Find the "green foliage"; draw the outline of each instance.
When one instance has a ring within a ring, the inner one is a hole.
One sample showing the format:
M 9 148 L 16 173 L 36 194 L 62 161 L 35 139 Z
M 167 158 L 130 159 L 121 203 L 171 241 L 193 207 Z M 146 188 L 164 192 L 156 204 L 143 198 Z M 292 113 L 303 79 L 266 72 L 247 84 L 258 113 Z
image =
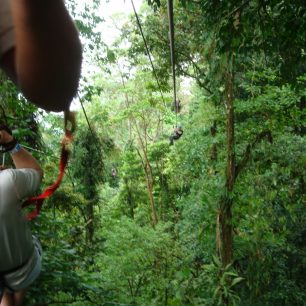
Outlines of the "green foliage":
M 258 305 L 263 302 L 257 298 L 261 297 L 268 305 L 276 305 L 280 303 L 287 305 L 301 305 L 305 294 L 300 290 L 303 286 L 303 280 L 301 283 L 301 274 L 304 270 L 304 263 L 300 252 L 304 251 L 305 245 L 301 244 L 301 236 L 304 232 L 305 212 L 302 208 L 302 200 L 300 196 L 303 186 L 303 175 L 302 164 L 304 160 L 303 154 L 304 140 L 297 136 L 293 137 L 287 134 L 281 136 L 274 142 L 274 146 L 269 148 L 265 146 L 266 157 L 263 157 L 260 151 L 256 152 L 251 167 L 251 173 L 246 174 L 238 185 L 237 190 L 241 207 L 236 213 L 237 219 L 234 224 L 240 224 L 240 230 L 236 240 L 237 245 L 236 250 L 237 263 L 241 269 L 246 270 L 248 289 L 245 293 L 245 305 Z M 291 152 L 295 152 L 294 159 Z M 245 197 L 246 192 L 250 197 Z
M 305 4 L 301 1 L 176 1 L 174 6 L 176 65 L 178 95 L 183 101 L 182 112 L 176 116 L 171 110 L 172 96 L 166 1 L 151 1 L 139 12 L 160 85 L 155 81 L 134 17 L 123 24 L 121 37 L 113 46 L 98 48 L 100 44 L 96 29 L 101 20 L 90 13 L 97 9 L 98 1 L 83 6 L 88 10 L 79 10 L 76 1 L 69 2 L 85 41 L 87 50 L 94 50 L 95 66 L 105 69 L 97 75 L 91 74 L 82 80 L 80 90 L 92 130 L 81 115 L 78 119 L 79 126 L 69 170 L 60 188 L 47 203 L 40 217 L 32 225 L 33 232 L 39 235 L 44 249 L 44 265 L 40 280 L 30 289 L 27 305 L 158 305 L 187 306 L 224 305 L 303 305 L 305 300 L 305 149 Z M 44 151 L 45 186 L 57 177 L 59 139 L 62 134 L 62 116 L 40 114 L 21 97 L 11 83 L 4 79 L 0 86 L 1 106 L 10 117 L 17 118 L 20 125 L 15 131 L 19 139 Z M 220 231 L 220 204 L 224 198 L 230 200 L 232 212 L 233 262 L 226 266 L 219 257 Z M 228 66 L 228 56 L 232 56 L 234 109 L 234 143 L 230 153 L 227 146 L 228 111 L 224 106 Z M 234 156 L 233 166 L 235 173 L 233 190 L 227 190 L 227 159 L 231 152 Z M 183 125 L 184 135 L 169 147 L 169 135 L 178 120 Z M 155 206 L 159 222 L 152 226 L 152 202 Z M 45 143 L 39 139 L 38 124 Z
M 80 189 L 84 195 L 86 199 L 91 199 L 95 192 L 97 185 L 104 180 L 104 165 L 103 158 L 105 153 L 103 152 L 108 151 L 108 143 L 103 143 L 103 145 L 94 129 L 79 129 L 76 136 L 72 162 L 74 165 L 73 170 L 74 178 L 78 179 L 81 184 Z
M 133 220 L 123 217 L 114 224 L 108 227 L 103 234 L 106 240 L 103 252 L 99 258 L 99 263 L 98 265 L 101 270 L 102 281 L 107 291 L 113 296 L 115 301 L 125 304 L 142 305 L 161 305 L 166 297 L 169 280 L 170 281 L 174 272 L 171 262 L 178 251 L 173 240 L 169 231 L 170 224 L 160 224 L 154 229 L 148 226 L 139 226 Z
M 92 305 L 92 295 L 97 296 L 101 291 L 94 275 L 87 272 L 89 264 L 86 257 L 80 255 L 78 249 L 80 246 L 80 241 L 79 237 L 73 235 L 73 228 L 78 226 L 79 221 L 75 216 L 75 212 L 71 211 L 63 215 L 57 212 L 53 216 L 53 211 L 49 208 L 44 207 L 44 209 L 40 216 L 32 226 L 34 232 L 39 238 L 42 244 L 43 250 L 43 268 L 40 276 L 38 280 L 30 290 L 26 301 L 26 305 L 57 305 L 61 303 L 68 303 L 72 305 L 77 305 L 76 301 L 82 301 L 86 305 Z M 65 199 L 67 204 L 68 198 Z M 57 203 L 61 202 L 58 199 Z

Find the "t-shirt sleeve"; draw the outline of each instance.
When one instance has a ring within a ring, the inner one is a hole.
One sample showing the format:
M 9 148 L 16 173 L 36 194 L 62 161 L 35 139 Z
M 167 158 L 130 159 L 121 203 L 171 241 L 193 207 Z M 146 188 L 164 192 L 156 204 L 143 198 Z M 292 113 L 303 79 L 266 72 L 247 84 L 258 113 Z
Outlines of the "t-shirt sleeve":
M 41 182 L 41 176 L 36 170 L 32 169 L 15 169 L 13 170 L 9 170 L 10 173 L 9 173 L 12 179 L 12 183 L 13 183 L 17 198 L 20 200 L 26 197 L 33 196 L 38 189 Z

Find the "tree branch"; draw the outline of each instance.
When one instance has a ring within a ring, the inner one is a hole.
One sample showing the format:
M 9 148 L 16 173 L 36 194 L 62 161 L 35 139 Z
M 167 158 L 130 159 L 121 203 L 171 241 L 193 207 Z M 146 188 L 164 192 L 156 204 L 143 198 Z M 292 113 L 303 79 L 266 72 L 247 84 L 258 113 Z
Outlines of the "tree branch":
M 191 63 L 195 71 L 195 74 L 197 75 L 193 75 L 187 72 L 186 70 L 180 69 L 181 74 L 195 79 L 200 87 L 203 87 L 209 94 L 213 94 L 213 92 L 208 88 L 204 82 L 201 82 L 200 77 L 201 73 L 203 76 L 207 76 L 203 72 L 202 70 L 192 58 L 192 57 L 182 52 L 178 52 L 178 54 L 181 54 L 185 59 Z M 178 66 L 179 68 L 179 65 Z
M 260 142 L 266 137 L 267 137 L 267 140 L 271 143 L 273 142 L 272 135 L 270 130 L 265 130 L 256 135 L 256 137 L 254 141 L 250 144 L 248 144 L 243 155 L 243 157 L 237 165 L 236 164 L 235 171 L 235 180 L 236 180 L 239 174 L 246 166 L 251 156 L 252 150 L 255 146 L 256 144 Z
M 245 1 L 240 5 L 225 16 L 226 19 L 230 18 L 231 16 L 235 14 L 235 13 L 241 9 L 250 2 L 251 2 L 251 0 L 247 0 Z

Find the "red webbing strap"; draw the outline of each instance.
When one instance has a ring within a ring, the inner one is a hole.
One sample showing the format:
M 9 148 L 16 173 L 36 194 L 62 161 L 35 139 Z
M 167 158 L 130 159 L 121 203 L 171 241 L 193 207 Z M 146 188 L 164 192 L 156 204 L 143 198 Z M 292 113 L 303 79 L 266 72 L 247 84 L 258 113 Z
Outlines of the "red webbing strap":
M 75 127 L 75 121 L 74 114 L 68 111 L 65 115 L 65 135 L 62 141 L 61 146 L 61 153 L 59 167 L 59 174 L 57 180 L 50 186 L 45 189 L 43 193 L 38 196 L 30 198 L 23 203 L 22 208 L 32 205 L 36 206 L 34 210 L 30 212 L 27 216 L 28 221 L 35 219 L 37 217 L 46 198 L 50 197 L 59 186 L 64 176 L 66 166 L 67 166 L 70 153 L 69 146 L 73 141 L 73 134 Z M 67 125 L 69 121 L 71 126 L 69 129 Z

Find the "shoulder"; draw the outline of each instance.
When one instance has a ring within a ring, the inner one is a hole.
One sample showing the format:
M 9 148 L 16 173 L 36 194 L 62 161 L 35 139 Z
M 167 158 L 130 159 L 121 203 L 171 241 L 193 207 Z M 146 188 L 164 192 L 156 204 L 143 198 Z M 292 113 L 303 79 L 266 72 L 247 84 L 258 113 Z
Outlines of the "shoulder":
M 0 191 L 3 195 L 4 192 L 9 192 L 11 193 L 14 189 L 14 184 L 15 186 L 14 179 L 14 174 L 13 169 L 8 169 L 0 171 Z
M 13 179 L 13 171 L 15 170 L 11 169 L 7 169 L 0 171 L 0 183 L 2 186 L 6 183 L 11 183 Z
M 33 169 L 27 168 L 29 169 L 26 168 L 22 169 L 7 169 L 0 171 L 0 179 L 1 181 L 5 180 L 10 179 L 14 180 L 20 178 L 18 177 L 23 177 L 25 176 L 33 178 L 35 180 L 40 180 L 40 176 L 39 172 Z
M 29 168 L 25 168 L 23 169 L 14 169 L 10 170 L 12 171 L 13 178 L 15 181 L 19 180 L 23 180 L 27 181 L 27 183 L 35 184 L 39 184 L 41 181 L 41 177 L 40 173 L 36 170 Z
M 33 193 L 39 187 L 41 180 L 41 176 L 39 172 L 33 169 L 7 169 L 0 172 L 0 182 L 1 188 L 5 188 L 8 190 L 12 185 L 15 191 L 21 196 Z

